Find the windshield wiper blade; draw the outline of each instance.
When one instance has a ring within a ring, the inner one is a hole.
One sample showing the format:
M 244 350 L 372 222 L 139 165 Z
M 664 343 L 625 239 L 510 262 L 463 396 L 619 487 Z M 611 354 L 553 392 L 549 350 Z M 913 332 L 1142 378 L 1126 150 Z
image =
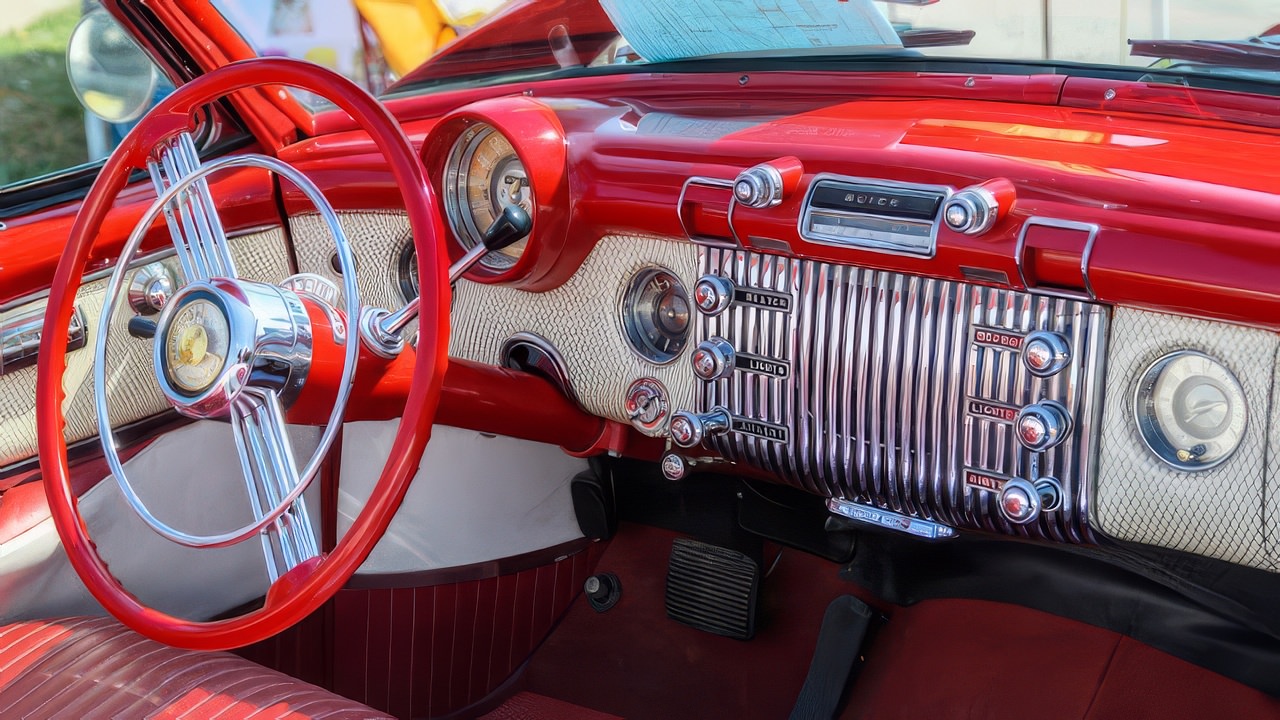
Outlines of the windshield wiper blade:
M 1260 70 L 1280 70 L 1280 45 L 1255 37 L 1245 40 L 1231 41 L 1179 40 L 1130 40 L 1130 54 L 1134 56 L 1186 61 L 1243 69 Z

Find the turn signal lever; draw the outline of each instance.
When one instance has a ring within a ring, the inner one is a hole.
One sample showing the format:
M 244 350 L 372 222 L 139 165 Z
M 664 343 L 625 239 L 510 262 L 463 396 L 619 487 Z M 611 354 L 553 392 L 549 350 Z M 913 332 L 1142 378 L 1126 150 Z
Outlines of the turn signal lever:
M 481 241 L 451 265 L 448 273 L 451 286 L 467 271 L 489 253 L 503 249 L 526 237 L 532 229 L 532 220 L 528 213 L 518 206 L 511 203 L 505 207 L 502 213 L 483 233 Z M 359 323 L 360 335 L 369 349 L 381 356 L 390 358 L 400 354 L 404 344 L 402 333 L 405 327 L 419 314 L 419 299 L 415 297 L 399 310 L 391 312 L 381 308 L 366 308 L 362 313 Z

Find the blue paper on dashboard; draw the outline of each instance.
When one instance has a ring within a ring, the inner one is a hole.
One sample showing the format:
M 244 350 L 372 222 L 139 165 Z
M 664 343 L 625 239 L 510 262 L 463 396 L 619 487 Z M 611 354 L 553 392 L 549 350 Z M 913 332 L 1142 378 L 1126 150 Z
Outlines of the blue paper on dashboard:
M 648 61 L 662 61 L 721 55 L 864 51 L 869 48 L 902 47 L 899 38 L 881 12 L 868 0 L 719 0 L 712 2 L 689 0 L 600 0 L 603 8 L 635 52 Z

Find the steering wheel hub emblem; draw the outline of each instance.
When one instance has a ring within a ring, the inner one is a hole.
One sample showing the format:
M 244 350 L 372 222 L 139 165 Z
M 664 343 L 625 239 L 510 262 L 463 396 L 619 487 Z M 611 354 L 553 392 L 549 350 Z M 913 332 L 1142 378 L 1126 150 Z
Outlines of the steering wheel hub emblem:
M 219 307 L 209 300 L 198 297 L 183 305 L 173 317 L 164 337 L 165 355 L 164 370 L 170 382 L 181 392 L 197 394 L 206 390 L 214 383 L 226 364 L 230 331 L 226 317 Z

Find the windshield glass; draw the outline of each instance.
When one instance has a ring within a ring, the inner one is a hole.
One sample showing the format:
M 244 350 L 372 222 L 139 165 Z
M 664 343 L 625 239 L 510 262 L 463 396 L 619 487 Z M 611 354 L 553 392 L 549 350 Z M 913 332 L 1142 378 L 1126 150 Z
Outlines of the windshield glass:
M 215 4 L 260 54 L 301 56 L 345 73 L 376 93 L 390 88 L 416 91 L 462 83 L 495 83 L 525 77 L 610 71 L 614 67 L 720 58 L 777 59 L 822 64 L 873 58 L 946 60 L 955 59 L 1054 64 L 1054 72 L 1090 72 L 1088 67 L 1125 68 L 1175 82 L 1204 82 L 1211 77 L 1275 83 L 1280 77 L 1280 9 L 1270 0 L 1022 0 L 679 0 L 408 0 L 214 0 Z M 1033 72 L 1024 66 L 1007 72 Z

